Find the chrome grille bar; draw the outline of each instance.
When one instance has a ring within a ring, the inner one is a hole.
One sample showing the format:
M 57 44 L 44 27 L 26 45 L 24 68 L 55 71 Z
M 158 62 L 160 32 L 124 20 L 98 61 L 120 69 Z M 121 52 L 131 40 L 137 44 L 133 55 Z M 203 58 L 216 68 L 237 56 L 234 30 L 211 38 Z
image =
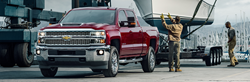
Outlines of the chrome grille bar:
M 46 32 L 46 36 L 58 36 L 67 35 L 80 36 L 89 36 L 90 34 L 90 32 Z
M 70 41 L 66 41 L 62 39 L 46 39 L 45 42 L 45 44 L 49 44 L 58 45 L 78 45 L 87 44 L 91 44 L 91 39 L 71 39 Z

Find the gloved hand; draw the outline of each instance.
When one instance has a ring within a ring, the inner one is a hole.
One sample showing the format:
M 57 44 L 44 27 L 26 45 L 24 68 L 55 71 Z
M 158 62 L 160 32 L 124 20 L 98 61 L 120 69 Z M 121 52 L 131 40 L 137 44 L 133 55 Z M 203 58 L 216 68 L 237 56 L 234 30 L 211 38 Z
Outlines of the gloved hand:
M 164 21 L 165 23 L 165 19 L 163 13 L 162 14 L 160 17 L 163 23 Z
M 172 18 L 170 14 L 169 12 L 168 15 L 167 15 L 169 19 L 173 19 Z
M 162 19 L 164 19 L 164 16 L 162 12 L 162 15 L 159 17 Z

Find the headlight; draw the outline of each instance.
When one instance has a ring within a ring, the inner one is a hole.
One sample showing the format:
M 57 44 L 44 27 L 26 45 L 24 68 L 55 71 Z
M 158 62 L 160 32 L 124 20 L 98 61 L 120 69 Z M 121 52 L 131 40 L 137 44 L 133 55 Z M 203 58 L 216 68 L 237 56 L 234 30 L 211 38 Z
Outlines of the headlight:
M 45 36 L 45 34 L 46 33 L 42 32 L 41 31 L 40 36 Z
M 37 33 L 39 34 L 37 35 L 41 36 L 45 36 L 46 34 L 46 33 L 41 31 Z
M 91 36 L 104 36 L 105 34 L 105 32 L 91 32 Z

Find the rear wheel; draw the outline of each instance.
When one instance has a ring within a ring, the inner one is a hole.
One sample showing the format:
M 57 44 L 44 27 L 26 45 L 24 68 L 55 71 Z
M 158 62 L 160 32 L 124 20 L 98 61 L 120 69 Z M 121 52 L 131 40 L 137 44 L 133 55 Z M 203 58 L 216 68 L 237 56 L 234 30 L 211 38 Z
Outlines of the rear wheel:
M 14 57 L 16 62 L 19 67 L 30 67 L 34 59 L 34 55 L 30 53 L 29 54 L 28 47 L 28 43 L 18 43 L 20 44 L 16 44 L 14 49 L 15 53 L 14 51 L 15 56 Z
M 149 49 L 148 54 L 144 57 L 142 62 L 141 63 L 142 67 L 144 72 L 153 72 L 155 67 L 156 60 L 155 57 L 154 50 L 150 45 Z
M 118 61 L 119 57 L 119 54 L 116 48 L 117 47 L 111 46 L 110 55 L 108 63 L 108 69 L 103 70 L 103 73 L 105 77 L 115 77 L 117 75 L 119 66 L 119 59 Z
M 12 52 L 12 45 L 10 44 L 0 44 L 0 62 L 1 66 L 6 67 L 13 67 L 15 64 L 14 58 Z
M 48 69 L 40 68 L 40 70 L 41 72 L 44 77 L 54 77 L 56 74 L 58 70 L 58 67 L 52 67 Z

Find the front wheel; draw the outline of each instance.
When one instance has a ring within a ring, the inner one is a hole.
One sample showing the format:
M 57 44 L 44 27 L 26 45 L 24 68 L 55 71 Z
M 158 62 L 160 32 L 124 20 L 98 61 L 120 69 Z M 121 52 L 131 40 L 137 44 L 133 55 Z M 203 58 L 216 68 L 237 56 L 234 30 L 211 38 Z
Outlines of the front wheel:
M 115 77 L 117 75 L 119 66 L 119 59 L 118 61 L 119 57 L 119 54 L 116 48 L 117 47 L 111 46 L 110 55 L 108 63 L 108 69 L 104 70 L 103 71 L 104 76 L 107 77 Z
M 40 70 L 43 76 L 46 77 L 54 77 L 56 74 L 58 70 L 58 67 L 52 67 L 48 69 L 46 69 L 40 68 Z
M 148 52 L 148 54 L 144 57 L 142 62 L 141 63 L 142 67 L 144 72 L 153 72 L 155 67 L 156 60 L 154 50 L 150 45 Z

